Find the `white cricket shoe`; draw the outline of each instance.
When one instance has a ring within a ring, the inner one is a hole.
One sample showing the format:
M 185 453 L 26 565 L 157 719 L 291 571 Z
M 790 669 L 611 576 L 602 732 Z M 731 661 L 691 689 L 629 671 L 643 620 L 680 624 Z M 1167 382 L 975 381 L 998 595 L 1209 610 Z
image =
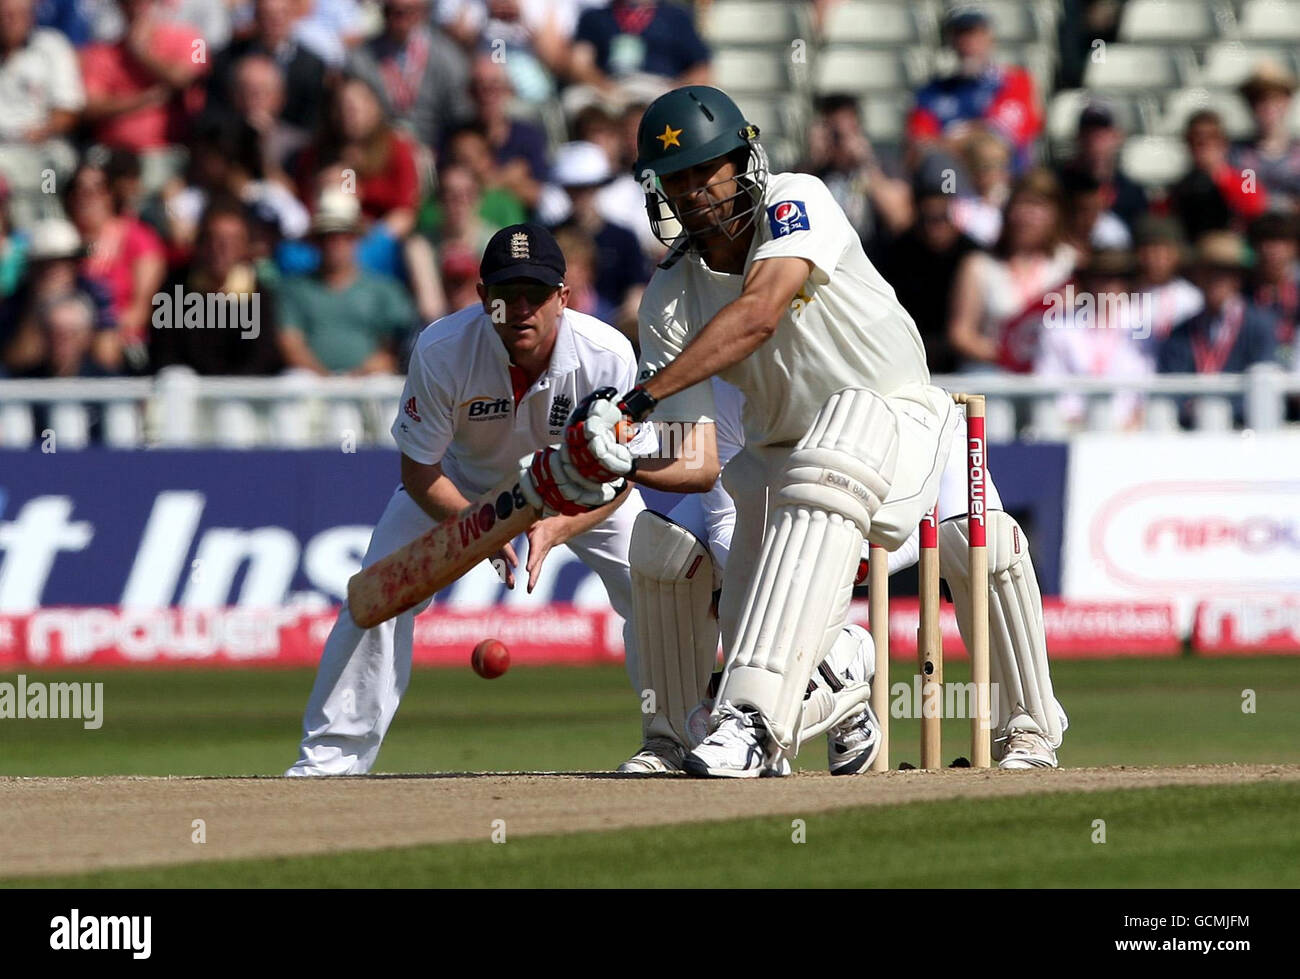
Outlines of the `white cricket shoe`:
M 832 775 L 848 775 L 867 770 L 878 755 L 881 746 L 880 729 L 877 719 L 868 701 L 859 712 L 827 731 L 828 768 Z
M 1001 758 L 998 765 L 999 769 L 1018 770 L 1038 768 L 1058 768 L 1057 754 L 1045 737 L 1037 733 L 1012 729 L 1006 736 Z
M 715 729 L 684 758 L 683 768 L 686 772 L 697 777 L 755 778 L 768 774 L 782 774 L 779 757 L 768 758 L 768 735 L 757 711 L 735 707 L 728 702 L 715 707 L 712 720 L 716 725 Z
M 645 742 L 642 749 L 629 759 L 618 766 L 617 772 L 635 774 L 656 774 L 681 772 L 685 749 L 675 741 L 666 737 L 650 737 Z

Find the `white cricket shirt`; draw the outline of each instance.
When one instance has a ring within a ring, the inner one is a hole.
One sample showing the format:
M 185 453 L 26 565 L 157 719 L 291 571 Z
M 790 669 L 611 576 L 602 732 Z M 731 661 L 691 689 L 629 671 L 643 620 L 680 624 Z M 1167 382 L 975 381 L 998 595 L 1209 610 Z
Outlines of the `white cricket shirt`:
M 777 257 L 806 258 L 815 268 L 779 322 L 775 334 L 748 358 L 718 375 L 745 394 L 744 423 L 747 441 L 758 446 L 793 444 L 807 432 L 816 414 L 832 393 L 850 386 L 866 387 L 887 395 L 908 384 L 928 384 L 930 379 L 921 338 L 913 321 L 890 286 L 870 262 L 846 216 L 821 180 L 808 174 L 771 174 L 745 268 L 746 274 L 754 262 Z M 668 269 L 657 269 L 640 302 L 641 380 L 671 362 L 720 309 L 740 296 L 746 275 L 712 272 L 698 256 L 690 252 Z M 653 415 L 659 421 L 706 421 L 714 419 L 713 391 L 703 382 L 662 401 Z
M 558 443 L 573 407 L 598 387 L 611 386 L 623 395 L 634 383 L 636 364 L 632 344 L 619 331 L 592 316 L 566 309 L 560 319 L 550 364 L 515 405 L 508 353 L 480 304 L 443 317 L 425 328 L 413 349 L 402 401 L 391 431 L 401 452 L 420 464 L 437 464 L 467 498 L 486 491 L 519 466 L 521 458 L 545 446 Z M 642 425 L 630 446 L 636 455 L 654 452 L 657 444 L 652 425 Z

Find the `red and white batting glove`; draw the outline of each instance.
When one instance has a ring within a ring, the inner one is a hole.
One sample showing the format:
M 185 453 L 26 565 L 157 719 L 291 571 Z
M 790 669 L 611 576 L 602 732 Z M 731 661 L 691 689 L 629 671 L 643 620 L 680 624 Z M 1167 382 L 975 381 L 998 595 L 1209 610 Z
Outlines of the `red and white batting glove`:
M 583 478 L 565 464 L 558 449 L 552 446 L 537 451 L 530 459 L 523 460 L 526 470 L 521 475 L 520 488 L 531 504 L 542 509 L 544 513 L 556 513 L 568 516 L 580 515 L 611 502 L 622 490 L 626 483 L 622 477 L 613 482 L 593 482 Z
M 593 482 L 610 482 L 630 475 L 635 470 L 635 460 L 629 447 L 620 436 L 626 434 L 628 438 L 633 430 L 632 420 L 615 401 L 617 389 L 602 386 L 581 401 L 571 414 L 566 427 L 565 440 L 561 450 L 565 463 L 584 478 Z

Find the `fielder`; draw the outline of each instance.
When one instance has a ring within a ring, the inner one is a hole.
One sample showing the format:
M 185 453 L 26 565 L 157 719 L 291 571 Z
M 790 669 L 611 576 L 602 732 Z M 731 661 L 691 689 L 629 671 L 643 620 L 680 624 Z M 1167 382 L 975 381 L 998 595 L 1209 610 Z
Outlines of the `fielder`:
M 633 612 L 638 638 L 643 688 L 655 689 L 658 710 L 645 718 L 643 748 L 619 769 L 640 772 L 678 770 L 685 751 L 697 744 L 713 702 L 706 689 L 716 650 L 718 626 L 698 610 L 705 600 L 683 601 L 701 590 L 700 574 L 690 574 L 696 551 L 688 545 L 696 538 L 717 572 L 727 561 L 735 518 L 734 505 L 720 484 L 705 493 L 684 498 L 666 518 L 647 510 L 637 518 L 632 541 Z M 990 674 L 998 696 L 992 752 L 1002 769 L 1057 767 L 1056 751 L 1069 722 L 1052 690 L 1037 582 L 1025 533 L 1003 508 L 991 472 L 987 484 L 990 571 Z M 964 418 L 941 477 L 938 501 L 940 571 L 953 595 L 959 630 L 969 638 L 972 622 L 966 543 L 967 500 Z M 869 705 L 828 734 L 829 768 L 833 775 L 861 771 L 872 763 L 879 747 L 879 730 Z M 702 441 L 713 435 L 723 465 L 743 447 L 740 393 L 714 378 L 715 426 L 701 426 Z M 919 530 L 888 557 L 890 574 L 911 566 L 919 557 Z M 812 689 L 805 699 L 804 725 L 818 699 L 827 699 L 824 676 L 814 672 Z M 874 648 L 866 632 L 859 675 L 874 676 Z M 687 548 L 650 550 L 648 541 L 687 541 Z M 654 622 L 662 643 L 644 635 L 642 619 Z M 850 679 L 828 698 L 846 698 L 854 689 Z M 799 733 L 803 743 L 820 732 L 815 726 Z M 689 560 L 667 560 L 675 552 L 691 556 Z M 865 565 L 858 571 L 857 582 L 865 581 Z M 826 662 L 834 664 L 838 642 Z M 699 637 L 693 644 L 679 637 Z
M 624 420 L 710 424 L 717 415 L 709 379 L 716 374 L 743 392 L 746 447 L 729 462 L 722 477 L 738 511 L 732 549 L 723 579 L 719 621 L 728 658 L 707 737 L 684 758 L 683 769 L 699 776 L 758 777 L 796 752 L 807 684 L 842 632 L 864 538 L 894 551 L 907 539 L 936 499 L 941 471 L 960 418 L 948 394 L 932 385 L 917 327 L 864 253 L 857 235 L 823 183 L 809 174 L 770 174 L 757 132 L 726 94 L 705 86 L 687 86 L 664 95 L 649 106 L 639 126 L 637 177 L 645 181 L 650 222 L 662 239 L 669 220 L 682 228 L 643 296 L 639 320 L 642 354 L 639 384 L 619 399 L 598 399 L 569 424 L 561 457 L 587 480 L 645 479 L 616 433 Z
M 528 531 L 527 572 L 531 591 L 550 548 L 564 542 L 603 582 L 614 610 L 628 620 L 632 604 L 627 556 L 632 526 L 643 503 L 629 486 L 579 484 L 570 479 L 553 448 L 575 403 L 606 385 L 623 391 L 633 383 L 636 366 L 631 344 L 616 329 L 594 318 L 566 308 L 565 259 L 551 235 L 539 226 L 528 224 L 506 227 L 493 236 L 484 253 L 478 290 L 482 303 L 444 317 L 424 329 L 413 350 L 401 406 L 391 431 L 401 452 L 401 482 L 375 528 L 362 564 L 369 565 L 424 533 L 512 472 L 532 453 L 531 479 L 520 484 L 548 514 Z M 285 775 L 343 775 L 369 772 L 409 681 L 415 618 L 432 599 L 367 631 L 355 625 L 345 604 L 328 638 L 306 710 L 299 759 Z M 634 640 L 625 622 L 626 666 L 635 688 L 638 676 Z M 638 453 L 655 451 L 654 430 L 647 425 L 628 446 Z M 510 588 L 518 559 L 508 544 L 499 557 Z

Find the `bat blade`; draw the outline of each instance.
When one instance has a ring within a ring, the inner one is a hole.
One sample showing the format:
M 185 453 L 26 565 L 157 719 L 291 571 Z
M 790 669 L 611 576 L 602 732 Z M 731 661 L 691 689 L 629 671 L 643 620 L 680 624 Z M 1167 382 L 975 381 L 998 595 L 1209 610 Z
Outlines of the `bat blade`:
M 464 510 L 372 565 L 354 574 L 348 583 L 348 607 L 356 625 L 369 629 L 407 610 L 452 583 L 541 518 L 541 510 L 530 504 L 520 488 L 521 472 L 512 475 L 470 503 Z

